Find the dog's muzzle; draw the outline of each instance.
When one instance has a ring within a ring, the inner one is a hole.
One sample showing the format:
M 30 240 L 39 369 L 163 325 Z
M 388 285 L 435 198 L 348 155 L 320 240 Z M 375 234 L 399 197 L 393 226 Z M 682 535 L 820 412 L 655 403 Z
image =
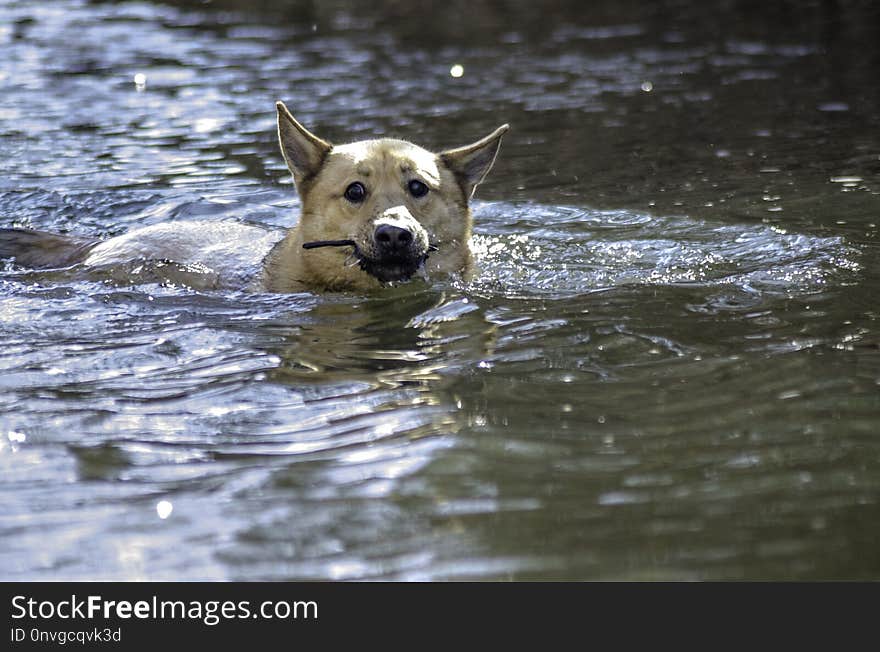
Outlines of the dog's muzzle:
M 335 247 L 350 246 L 354 249 L 346 264 L 350 266 L 357 266 L 381 282 L 386 283 L 407 281 L 423 269 L 430 252 L 438 250 L 437 246 L 431 244 L 426 231 L 411 215 L 405 207 L 400 206 L 386 211 L 363 229 L 359 235 L 353 239 L 319 241 L 304 243 L 302 248 L 311 249 L 330 246 Z
M 402 281 L 407 281 L 423 267 L 428 257 L 430 248 L 427 232 L 402 206 L 385 212 L 373 222 L 371 232 L 367 231 L 361 239 L 363 246 L 356 247 L 355 252 L 360 268 L 384 283 Z
M 373 232 L 373 246 L 368 254 L 357 249 L 355 254 L 358 258 L 361 269 L 383 282 L 407 281 L 418 272 L 428 258 L 427 237 L 420 238 L 407 229 L 393 226 L 381 225 Z

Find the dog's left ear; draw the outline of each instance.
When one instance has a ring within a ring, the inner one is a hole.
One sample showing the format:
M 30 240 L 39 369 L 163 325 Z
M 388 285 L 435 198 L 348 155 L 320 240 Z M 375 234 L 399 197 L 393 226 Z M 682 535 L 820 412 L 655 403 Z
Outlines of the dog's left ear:
M 301 183 L 316 175 L 332 147 L 332 145 L 311 133 L 294 118 L 282 101 L 277 101 L 276 106 L 278 117 L 278 133 L 281 151 L 298 187 L 302 191 Z
M 500 147 L 502 136 L 509 130 L 509 124 L 504 124 L 484 138 L 472 144 L 443 152 L 439 154 L 440 159 L 455 175 L 462 187 L 467 198 L 471 198 L 476 188 L 485 178 L 492 167 Z

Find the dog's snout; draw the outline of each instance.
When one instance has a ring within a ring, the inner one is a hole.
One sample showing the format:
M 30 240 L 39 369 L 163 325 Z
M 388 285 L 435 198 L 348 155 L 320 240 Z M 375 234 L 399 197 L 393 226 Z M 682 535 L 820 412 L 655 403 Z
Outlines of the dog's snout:
M 388 251 L 401 251 L 409 247 L 413 240 L 413 233 L 408 229 L 388 224 L 382 224 L 377 227 L 374 232 L 374 238 L 379 248 Z

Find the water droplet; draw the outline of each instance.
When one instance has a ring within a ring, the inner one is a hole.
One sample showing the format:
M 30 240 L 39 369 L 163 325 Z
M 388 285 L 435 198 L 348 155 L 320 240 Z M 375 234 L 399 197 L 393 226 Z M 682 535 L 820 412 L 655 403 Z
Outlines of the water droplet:
M 195 121 L 194 126 L 194 130 L 199 133 L 207 133 L 218 130 L 222 124 L 221 120 L 214 118 L 200 118 Z
M 464 72 L 464 67 L 459 64 L 454 64 L 450 69 L 449 74 L 454 78 L 459 78 L 463 76 Z
M 650 92 L 653 90 L 653 86 L 652 82 L 648 81 L 643 81 L 640 87 L 642 91 L 646 92 Z
M 27 436 L 23 433 L 10 430 L 7 433 L 7 437 L 10 442 L 21 443 L 25 442 Z
M 157 513 L 160 519 L 167 519 L 173 511 L 173 506 L 171 502 L 166 500 L 162 500 L 157 503 L 156 508 Z

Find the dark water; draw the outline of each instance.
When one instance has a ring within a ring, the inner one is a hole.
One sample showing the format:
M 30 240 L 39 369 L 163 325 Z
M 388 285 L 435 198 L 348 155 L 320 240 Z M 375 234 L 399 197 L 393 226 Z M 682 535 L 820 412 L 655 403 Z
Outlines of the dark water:
M 503 121 L 513 126 L 475 208 L 480 274 L 469 286 L 412 284 L 376 295 L 278 295 L 195 291 L 163 280 L 162 270 L 136 270 L 132 279 L 81 281 L 63 272 L 37 273 L 7 264 L 0 277 L 0 571 L 2 579 L 795 579 L 880 577 L 880 330 L 878 324 L 880 185 L 880 20 L 871 3 L 717 3 L 697 8 L 678 3 L 447 3 L 442 13 L 431 3 L 180 2 L 175 4 L 2 0 L 0 9 L 0 223 L 100 237 L 167 220 L 236 219 L 289 226 L 299 206 L 274 140 L 274 100 L 284 98 L 302 121 L 332 141 L 395 134 L 437 149 L 473 141 Z

